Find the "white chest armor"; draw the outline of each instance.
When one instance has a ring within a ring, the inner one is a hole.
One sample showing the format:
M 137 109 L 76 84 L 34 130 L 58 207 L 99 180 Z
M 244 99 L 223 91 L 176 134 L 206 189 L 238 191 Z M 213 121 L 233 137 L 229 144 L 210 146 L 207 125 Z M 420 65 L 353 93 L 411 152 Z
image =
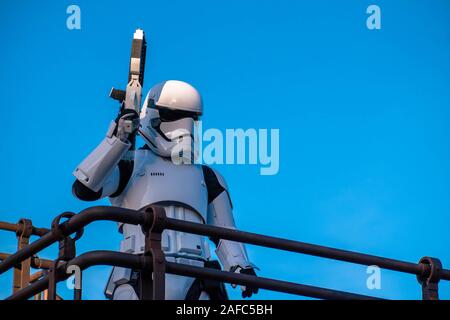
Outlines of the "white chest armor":
M 115 198 L 110 198 L 112 205 L 138 210 L 148 205 L 155 204 L 165 207 L 167 217 L 200 223 L 205 223 L 207 219 L 208 194 L 201 166 L 195 165 L 175 165 L 171 161 L 158 156 L 149 150 L 135 150 L 133 173 L 127 186 L 120 196 Z M 183 257 L 198 259 L 209 258 L 209 247 L 204 238 L 200 236 L 166 229 L 163 233 L 162 246 L 166 256 Z M 144 236 L 139 226 L 129 225 L 122 225 L 123 238 L 120 251 L 137 254 L 142 253 L 144 248 Z

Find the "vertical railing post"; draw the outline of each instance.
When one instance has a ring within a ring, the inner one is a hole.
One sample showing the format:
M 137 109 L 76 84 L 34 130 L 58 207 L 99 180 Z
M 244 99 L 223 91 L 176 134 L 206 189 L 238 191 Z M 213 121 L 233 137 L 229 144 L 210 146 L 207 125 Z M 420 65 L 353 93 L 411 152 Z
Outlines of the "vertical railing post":
M 30 276 L 31 258 L 29 258 L 20 263 L 20 266 L 14 268 L 13 275 L 13 293 L 28 285 L 30 280 Z M 28 219 L 20 219 L 17 225 L 17 229 L 16 233 L 18 242 L 17 250 L 20 250 L 29 244 L 30 237 L 32 234 L 33 227 L 32 225 L 32 221 Z
M 144 225 L 142 226 L 145 237 L 145 242 L 144 255 L 152 257 L 152 270 L 147 269 L 141 270 L 140 279 L 140 298 L 143 300 L 147 300 L 151 299 L 156 300 L 165 300 L 165 256 L 161 246 L 162 233 L 164 230 L 165 224 L 164 224 L 166 216 L 164 208 L 156 206 L 151 206 L 144 210 L 146 211 L 151 210 L 153 214 L 153 220 L 151 225 Z
M 48 292 L 48 300 L 56 300 L 57 298 L 56 288 L 57 284 L 58 270 L 59 262 L 63 261 L 67 262 L 76 257 L 76 241 L 81 237 L 83 233 L 83 229 L 77 230 L 76 235 L 72 239 L 69 234 L 67 236 L 61 228 L 60 221 L 63 217 L 69 219 L 76 214 L 70 212 L 66 212 L 57 216 L 52 222 L 52 232 L 57 233 L 59 241 L 59 245 L 58 258 L 53 262 L 48 274 L 49 279 Z M 79 300 L 81 299 L 81 288 L 74 288 L 74 299 Z M 82 276 L 75 273 L 75 276 Z
M 436 258 L 428 257 L 424 257 L 420 259 L 419 264 L 421 264 L 425 267 L 428 266 L 427 269 L 429 269 L 429 273 L 423 274 L 417 276 L 418 281 L 421 285 L 422 289 L 422 300 L 439 300 L 438 289 L 438 285 L 440 278 L 442 268 L 442 264 L 440 260 Z
M 48 286 L 48 290 L 46 298 L 46 300 L 56 300 L 57 293 L 56 295 L 57 279 L 56 280 L 57 275 L 57 269 L 60 259 L 58 258 L 54 261 L 53 261 L 52 265 L 48 271 L 48 280 L 49 278 Z

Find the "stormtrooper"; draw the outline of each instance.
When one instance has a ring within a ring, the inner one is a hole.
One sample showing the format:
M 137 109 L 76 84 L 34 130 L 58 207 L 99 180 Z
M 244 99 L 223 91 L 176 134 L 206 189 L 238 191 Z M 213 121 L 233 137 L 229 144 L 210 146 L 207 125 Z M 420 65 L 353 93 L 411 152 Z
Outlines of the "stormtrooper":
M 193 144 L 195 123 L 202 114 L 202 99 L 197 90 L 186 82 L 171 80 L 155 85 L 146 96 L 140 115 L 134 110 L 122 109 L 116 119 L 112 121 L 104 139 L 78 166 L 74 172 L 76 179 L 73 185 L 73 194 L 78 198 L 85 201 L 94 201 L 107 196 L 112 205 L 141 211 L 149 205 L 163 206 L 168 217 L 229 228 L 236 228 L 232 212 L 232 204 L 227 185 L 223 177 L 215 170 L 206 166 L 194 164 L 195 157 Z M 218 262 L 211 259 L 209 244 L 203 236 L 168 230 L 164 230 L 162 237 L 162 248 L 168 261 L 202 267 L 211 267 L 220 269 Z M 166 287 L 165 298 L 169 300 L 186 300 L 228 299 L 223 283 L 214 282 L 170 274 L 166 274 Z M 256 267 L 250 262 L 244 244 L 220 239 L 211 239 L 216 245 L 216 253 L 224 270 L 254 275 Z M 117 300 L 138 300 L 139 271 L 114 266 L 104 292 L 107 298 Z M 142 254 L 144 250 L 144 236 L 139 225 L 119 224 L 119 231 L 124 235 L 119 248 L 122 253 Z M 131 147 L 136 134 L 140 135 L 145 143 L 138 151 Z M 241 286 L 243 298 L 258 292 L 257 288 Z M 131 131 L 126 128 L 130 121 L 138 122 L 136 129 Z

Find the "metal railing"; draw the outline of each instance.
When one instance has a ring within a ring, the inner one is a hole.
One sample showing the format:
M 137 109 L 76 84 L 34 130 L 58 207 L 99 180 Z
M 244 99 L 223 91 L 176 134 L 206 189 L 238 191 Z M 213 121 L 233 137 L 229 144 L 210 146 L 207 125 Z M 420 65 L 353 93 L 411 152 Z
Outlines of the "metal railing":
M 149 207 L 142 211 L 106 206 L 99 206 L 86 209 L 77 214 L 66 212 L 56 217 L 52 223 L 51 229 L 38 229 L 40 238 L 32 243 L 21 246 L 17 252 L 3 257 L 4 261 L 0 263 L 0 275 L 12 268 L 31 265 L 31 261 L 36 258 L 36 253 L 59 241 L 59 252 L 57 260 L 45 263 L 48 270 L 41 278 L 30 283 L 25 281 L 23 286 L 13 292 L 7 299 L 28 299 L 48 289 L 47 299 L 56 299 L 56 283 L 65 280 L 72 274 L 66 272 L 70 266 L 78 266 L 81 271 L 95 265 L 109 265 L 135 269 L 140 271 L 139 297 L 144 300 L 151 299 L 160 300 L 164 299 L 166 273 L 256 287 L 264 289 L 322 299 L 379 299 L 379 298 L 284 281 L 206 268 L 198 267 L 166 261 L 164 253 L 161 248 L 161 233 L 167 229 L 272 248 L 364 265 L 376 265 L 381 268 L 412 274 L 416 276 L 422 288 L 422 299 L 438 300 L 438 284 L 440 280 L 450 280 L 450 270 L 444 269 L 438 258 L 424 257 L 417 263 L 408 262 L 355 252 L 236 230 L 185 221 L 166 217 L 164 209 L 156 206 Z M 143 255 L 136 255 L 111 251 L 92 251 L 76 256 L 75 243 L 82 235 L 84 226 L 99 220 L 104 220 L 136 225 L 140 225 L 145 235 L 145 246 Z M 74 299 L 81 299 L 82 287 L 74 289 Z M 0 228 L 7 225 L 9 231 L 14 231 L 12 225 L 0 224 Z M 60 219 L 68 219 L 61 223 Z M 69 237 L 75 232 L 75 237 Z

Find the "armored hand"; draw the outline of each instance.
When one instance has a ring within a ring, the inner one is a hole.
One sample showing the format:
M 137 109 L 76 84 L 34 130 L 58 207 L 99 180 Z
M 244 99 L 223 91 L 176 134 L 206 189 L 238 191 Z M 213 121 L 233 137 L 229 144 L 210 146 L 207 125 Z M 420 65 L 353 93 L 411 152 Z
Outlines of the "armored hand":
M 115 120 L 116 125 L 114 130 L 113 135 L 119 138 L 123 142 L 128 142 L 133 140 L 139 126 L 139 116 L 135 110 L 129 109 L 124 109 L 123 107 Z
M 245 268 L 241 268 L 240 266 L 236 266 L 230 269 L 230 271 L 238 273 L 256 276 L 255 268 L 251 267 Z M 242 294 L 242 298 L 250 297 L 254 294 L 257 294 L 259 289 L 257 287 L 249 286 L 241 286 Z M 232 284 L 233 288 L 237 286 Z

